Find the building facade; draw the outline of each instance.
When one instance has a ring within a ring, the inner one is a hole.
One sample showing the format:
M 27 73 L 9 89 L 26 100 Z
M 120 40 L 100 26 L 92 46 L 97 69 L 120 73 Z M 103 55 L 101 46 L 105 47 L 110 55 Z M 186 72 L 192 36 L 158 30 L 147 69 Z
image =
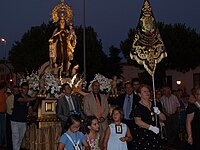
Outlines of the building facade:
M 191 70 L 185 73 L 179 72 L 175 70 L 167 70 L 166 73 L 166 79 L 167 85 L 170 85 L 173 90 L 175 90 L 181 87 L 184 87 L 187 93 L 190 94 L 191 94 L 190 91 L 193 87 L 197 87 L 200 86 L 200 66 L 193 70 Z M 131 65 L 127 64 L 123 64 L 122 67 L 123 72 L 122 76 L 124 77 L 124 80 L 131 80 L 132 78 L 139 77 L 139 74 L 145 72 L 145 71 L 143 68 L 142 70 L 135 67 Z

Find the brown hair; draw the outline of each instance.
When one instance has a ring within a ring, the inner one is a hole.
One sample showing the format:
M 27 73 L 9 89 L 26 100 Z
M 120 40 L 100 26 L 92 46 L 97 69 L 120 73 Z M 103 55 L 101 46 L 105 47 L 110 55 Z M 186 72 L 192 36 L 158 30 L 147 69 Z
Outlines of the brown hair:
M 123 118 L 124 114 L 123 110 L 119 107 L 115 107 L 112 111 L 112 117 L 115 111 L 118 111 L 121 115 L 121 120 Z

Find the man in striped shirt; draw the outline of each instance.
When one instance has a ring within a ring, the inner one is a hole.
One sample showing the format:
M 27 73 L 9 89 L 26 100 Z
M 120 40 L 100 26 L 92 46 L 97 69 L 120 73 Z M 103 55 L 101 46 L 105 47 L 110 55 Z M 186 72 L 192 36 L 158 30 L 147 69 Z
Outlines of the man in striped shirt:
M 167 135 L 167 143 L 172 146 L 176 144 L 178 138 L 179 124 L 179 114 L 180 104 L 176 96 L 171 93 L 171 89 L 168 87 L 164 87 L 163 90 L 163 95 L 160 100 L 163 108 L 163 112 L 166 116 L 166 118 L 167 118 L 165 123 Z

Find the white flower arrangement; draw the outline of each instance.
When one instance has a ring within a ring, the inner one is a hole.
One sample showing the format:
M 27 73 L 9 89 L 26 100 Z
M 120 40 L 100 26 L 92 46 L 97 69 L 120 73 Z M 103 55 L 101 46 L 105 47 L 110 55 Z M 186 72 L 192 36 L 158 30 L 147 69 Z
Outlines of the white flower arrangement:
M 46 89 L 45 90 L 46 95 L 49 95 L 57 98 L 58 96 L 59 98 L 59 94 L 60 92 L 61 86 L 59 82 L 54 76 L 53 74 L 49 73 L 45 73 L 42 78 L 43 79 L 40 79 L 38 73 L 36 72 L 37 73 L 32 72 L 31 74 L 26 76 L 27 77 L 22 77 L 20 80 L 20 86 L 23 82 L 27 82 L 29 85 L 29 90 L 28 94 L 33 97 L 35 97 L 41 89 L 42 88 Z M 40 82 L 40 80 L 43 80 L 44 84 L 44 87 L 41 87 Z
M 61 86 L 59 82 L 54 76 L 53 74 L 49 73 L 45 73 L 43 78 L 45 83 L 45 86 L 44 86 L 46 90 L 46 92 L 47 96 L 49 94 L 55 97 L 58 97 L 59 92 L 60 94 Z
M 34 73 L 33 71 L 29 76 L 29 73 L 26 77 L 22 77 L 20 80 L 20 86 L 23 82 L 27 82 L 29 85 L 29 90 L 28 94 L 31 96 L 35 96 L 35 95 L 39 90 L 39 77 L 37 72 Z
M 94 81 L 98 81 L 100 85 L 100 91 L 104 94 L 106 94 L 110 93 L 111 89 L 111 82 L 112 80 L 107 78 L 104 76 L 98 73 L 99 74 L 95 74 L 95 76 L 93 80 L 91 81 L 90 82 L 90 86 L 89 84 L 88 90 L 91 91 L 91 86 Z

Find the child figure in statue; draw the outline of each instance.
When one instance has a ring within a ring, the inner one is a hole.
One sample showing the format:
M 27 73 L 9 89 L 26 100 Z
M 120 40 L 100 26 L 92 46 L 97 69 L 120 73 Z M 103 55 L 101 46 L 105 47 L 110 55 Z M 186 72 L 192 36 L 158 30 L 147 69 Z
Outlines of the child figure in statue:
M 121 81 L 122 83 L 122 80 L 117 78 L 117 77 L 118 76 L 114 75 L 112 80 L 111 83 L 111 97 L 117 97 L 118 96 L 117 89 L 117 83 L 118 85 Z

